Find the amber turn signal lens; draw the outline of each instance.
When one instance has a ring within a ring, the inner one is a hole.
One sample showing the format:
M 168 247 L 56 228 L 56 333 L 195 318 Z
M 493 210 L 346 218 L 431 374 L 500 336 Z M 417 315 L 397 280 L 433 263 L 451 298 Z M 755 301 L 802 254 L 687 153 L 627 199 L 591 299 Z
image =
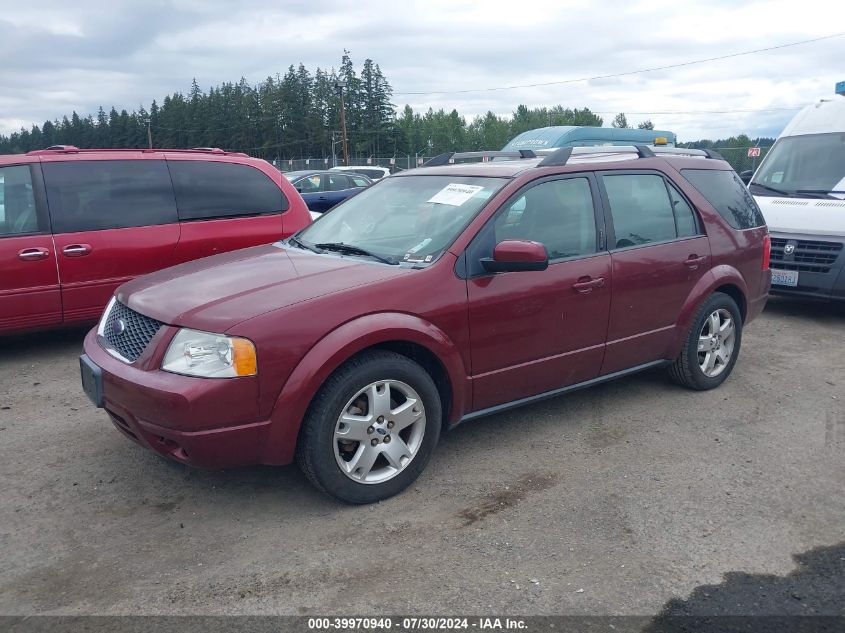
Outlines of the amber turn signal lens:
M 247 339 L 241 338 L 233 338 L 232 341 L 232 359 L 233 367 L 237 376 L 250 376 L 257 374 L 257 361 L 255 347 L 253 343 Z

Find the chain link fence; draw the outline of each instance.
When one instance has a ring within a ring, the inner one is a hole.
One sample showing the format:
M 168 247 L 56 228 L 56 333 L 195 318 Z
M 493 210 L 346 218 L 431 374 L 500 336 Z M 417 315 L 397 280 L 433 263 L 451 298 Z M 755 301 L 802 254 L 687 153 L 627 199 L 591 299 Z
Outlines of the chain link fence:
M 433 157 L 428 155 L 404 155 L 406 156 L 361 158 L 357 159 L 350 157 L 349 166 L 374 167 L 382 167 L 387 168 L 393 173 L 413 168 Z M 341 157 L 311 157 L 299 159 L 275 159 L 271 158 L 267 160 L 284 172 L 303 170 L 311 170 L 328 169 L 334 166 L 344 165 Z

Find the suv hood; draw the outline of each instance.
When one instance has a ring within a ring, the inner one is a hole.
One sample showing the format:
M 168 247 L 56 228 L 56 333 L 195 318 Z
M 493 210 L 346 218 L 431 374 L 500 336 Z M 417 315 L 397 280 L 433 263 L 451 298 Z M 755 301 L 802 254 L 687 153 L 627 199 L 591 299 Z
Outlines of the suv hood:
M 241 322 L 262 314 L 317 297 L 411 272 L 408 268 L 379 264 L 356 258 L 331 255 L 320 255 L 297 249 L 265 245 L 201 259 L 153 273 L 128 282 L 118 289 L 117 299 L 134 310 L 168 324 L 221 333 Z
M 754 196 L 755 200 L 760 207 L 770 231 L 815 235 L 845 236 L 845 200 L 827 199 L 790 198 L 766 196 Z

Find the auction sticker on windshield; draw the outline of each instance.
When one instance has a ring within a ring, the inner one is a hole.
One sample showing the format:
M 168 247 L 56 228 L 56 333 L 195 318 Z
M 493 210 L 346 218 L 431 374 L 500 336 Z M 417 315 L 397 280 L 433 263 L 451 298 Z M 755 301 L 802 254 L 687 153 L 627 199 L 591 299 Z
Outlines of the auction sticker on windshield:
M 454 206 L 461 206 L 485 187 L 481 186 L 461 184 L 457 183 L 450 183 L 427 201 L 429 203 L 436 203 Z

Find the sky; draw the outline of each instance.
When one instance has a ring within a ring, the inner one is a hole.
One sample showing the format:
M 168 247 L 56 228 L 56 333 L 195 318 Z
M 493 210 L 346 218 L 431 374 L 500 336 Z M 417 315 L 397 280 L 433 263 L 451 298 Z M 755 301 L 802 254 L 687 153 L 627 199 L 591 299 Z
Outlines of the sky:
M 336 67 L 345 48 L 359 69 L 366 57 L 378 63 L 394 90 L 398 110 L 408 103 L 416 110 L 454 109 L 468 118 L 490 111 L 507 116 L 519 105 L 588 107 L 610 123 L 617 112 L 626 112 L 629 125 L 650 118 L 658 129 L 674 130 L 681 141 L 735 135 L 776 136 L 798 108 L 821 98 L 836 98 L 833 85 L 845 79 L 845 36 L 745 56 L 613 78 L 572 81 L 585 78 L 682 63 L 832 35 L 845 31 L 845 3 L 828 0 L 767 0 L 763 2 L 674 0 L 534 1 L 394 0 L 390 1 L 290 0 L 74 0 L 0 1 L 0 132 L 4 134 L 70 113 L 93 114 L 100 107 L 132 110 L 176 91 L 187 92 L 194 77 L 203 89 L 242 77 L 255 84 L 300 62 L 310 69 Z M 569 83 L 503 90 L 489 88 L 564 81 Z

